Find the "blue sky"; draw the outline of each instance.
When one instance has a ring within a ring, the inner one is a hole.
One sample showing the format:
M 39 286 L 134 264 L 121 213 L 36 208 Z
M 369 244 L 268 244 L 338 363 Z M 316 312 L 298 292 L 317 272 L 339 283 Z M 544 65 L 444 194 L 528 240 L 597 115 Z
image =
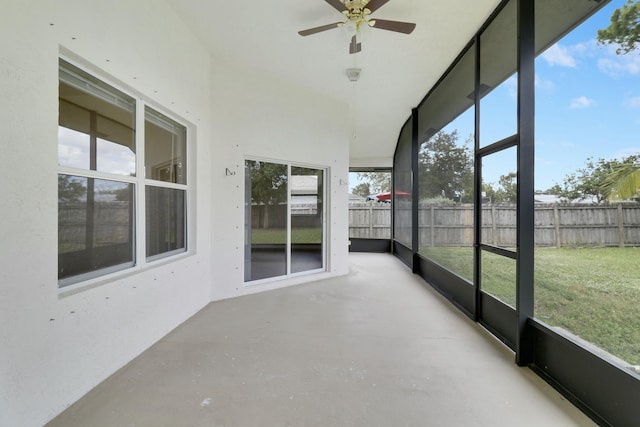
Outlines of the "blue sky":
M 620 159 L 632 154 L 640 154 L 640 52 L 633 52 L 626 55 L 616 55 L 614 46 L 601 46 L 596 43 L 597 30 L 608 26 L 612 12 L 624 4 L 626 0 L 614 0 L 538 57 L 536 61 L 536 180 L 535 187 L 539 190 L 545 190 L 557 183 L 561 184 L 565 176 L 585 166 L 588 158 Z M 483 114 L 491 119 L 492 130 L 483 124 L 486 142 L 493 142 L 514 133 L 517 83 L 514 76 L 497 88 L 483 100 Z M 515 154 L 511 151 L 487 158 L 484 168 L 484 182 L 497 182 L 499 176 L 515 170 Z M 473 121 L 469 111 L 445 128 L 447 132 L 456 128 L 464 138 L 472 132 Z M 351 179 L 350 187 L 358 183 Z
M 601 46 L 596 43 L 597 30 L 608 26 L 612 12 L 624 4 L 626 0 L 614 0 L 575 30 L 546 51 L 536 61 L 536 189 L 547 189 L 555 183 L 561 183 L 565 176 L 584 166 L 588 157 L 612 159 L 640 153 L 640 52 L 633 52 L 626 55 L 616 55 L 614 46 Z

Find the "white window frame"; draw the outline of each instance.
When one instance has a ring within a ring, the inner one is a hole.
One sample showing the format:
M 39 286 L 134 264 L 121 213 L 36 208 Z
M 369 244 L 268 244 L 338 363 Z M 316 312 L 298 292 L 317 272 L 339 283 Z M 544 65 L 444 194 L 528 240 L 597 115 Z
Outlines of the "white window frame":
M 57 165 L 57 175 L 66 175 L 115 181 L 134 185 L 133 210 L 134 222 L 133 241 L 133 260 L 124 264 L 111 266 L 92 271 L 58 279 L 58 290 L 64 293 L 104 282 L 112 281 L 142 270 L 147 267 L 177 260 L 192 254 L 194 248 L 192 231 L 195 221 L 192 205 L 195 186 L 193 182 L 195 176 L 194 168 L 190 163 L 194 142 L 195 129 L 193 125 L 176 114 L 150 101 L 131 88 L 123 87 L 111 78 L 86 66 L 80 64 L 66 55 L 60 54 L 59 59 L 80 70 L 103 83 L 135 99 L 135 133 L 134 141 L 136 160 L 135 176 L 121 175 L 87 169 Z M 186 166 L 186 184 L 179 184 L 150 179 L 145 176 L 145 106 L 174 121 L 186 129 L 186 147 L 184 155 L 184 162 Z M 146 186 L 185 190 L 184 235 L 184 249 L 178 249 L 147 257 L 146 252 Z M 64 66 L 58 65 L 58 82 L 60 82 L 60 69 Z

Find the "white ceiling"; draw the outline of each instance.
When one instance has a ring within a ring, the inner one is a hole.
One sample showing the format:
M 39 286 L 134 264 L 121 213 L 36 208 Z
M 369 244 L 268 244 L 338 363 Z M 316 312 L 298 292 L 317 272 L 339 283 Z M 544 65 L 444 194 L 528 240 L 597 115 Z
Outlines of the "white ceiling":
M 348 55 L 348 38 L 339 28 L 305 37 L 298 35 L 297 31 L 340 21 L 343 15 L 323 0 L 242 1 L 238 0 L 166 0 L 211 50 L 212 54 L 225 56 L 341 101 L 348 102 L 353 107 L 350 154 L 351 166 L 390 166 L 399 131 L 411 112 L 497 6 L 501 0 L 391 0 L 371 15 L 376 18 L 417 23 L 416 28 L 410 36 L 374 28 L 362 46 L 362 53 Z M 346 68 L 362 68 L 360 80 L 354 84 L 347 79 Z

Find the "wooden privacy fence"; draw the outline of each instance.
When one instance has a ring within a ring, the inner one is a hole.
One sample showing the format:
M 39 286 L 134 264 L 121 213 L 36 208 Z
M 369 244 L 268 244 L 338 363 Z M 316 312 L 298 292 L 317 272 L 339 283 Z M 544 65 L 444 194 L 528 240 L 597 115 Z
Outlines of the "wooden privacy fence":
M 107 246 L 131 241 L 133 226 L 131 220 L 131 210 L 128 202 L 99 202 L 94 205 L 92 220 L 88 227 L 87 220 L 87 203 L 69 203 L 59 206 L 58 223 L 58 241 L 63 252 L 75 250 L 83 247 L 88 237 L 95 246 Z M 91 235 L 87 236 L 88 228 Z
M 537 246 L 560 247 L 591 246 L 640 246 L 640 204 L 594 205 L 553 205 L 535 205 L 535 241 Z M 471 246 L 474 240 L 473 205 L 442 206 L 432 205 L 420 205 L 419 210 L 419 240 L 421 246 Z M 503 247 L 516 247 L 516 207 L 512 205 L 484 205 L 481 214 L 481 238 L 483 243 Z M 349 210 L 350 238 L 390 238 L 390 205 L 351 205 Z M 397 227 L 411 226 L 396 222 Z M 406 220 L 410 221 L 410 216 L 403 216 Z
M 369 238 L 390 239 L 391 235 L 391 216 L 390 205 L 378 204 L 353 204 L 349 206 L 349 238 Z

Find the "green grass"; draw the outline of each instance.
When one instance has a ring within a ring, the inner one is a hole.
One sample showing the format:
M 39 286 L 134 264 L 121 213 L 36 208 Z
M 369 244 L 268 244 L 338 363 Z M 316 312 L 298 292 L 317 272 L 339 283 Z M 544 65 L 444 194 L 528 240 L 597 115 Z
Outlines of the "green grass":
M 473 282 L 473 247 L 422 247 L 419 253 L 431 259 L 444 267 Z
M 286 244 L 286 230 L 282 229 L 253 229 L 251 233 L 252 244 Z M 292 230 L 292 243 L 295 244 L 307 243 L 318 244 L 322 242 L 322 228 L 297 228 Z
M 535 317 L 553 326 L 559 326 L 634 365 L 640 365 L 640 248 L 537 248 L 535 254 Z M 504 257 L 483 253 L 483 289 L 510 305 L 515 305 L 515 261 Z M 464 277 L 472 278 L 472 263 L 469 248 L 457 248 L 437 247 L 421 249 L 422 253 Z

